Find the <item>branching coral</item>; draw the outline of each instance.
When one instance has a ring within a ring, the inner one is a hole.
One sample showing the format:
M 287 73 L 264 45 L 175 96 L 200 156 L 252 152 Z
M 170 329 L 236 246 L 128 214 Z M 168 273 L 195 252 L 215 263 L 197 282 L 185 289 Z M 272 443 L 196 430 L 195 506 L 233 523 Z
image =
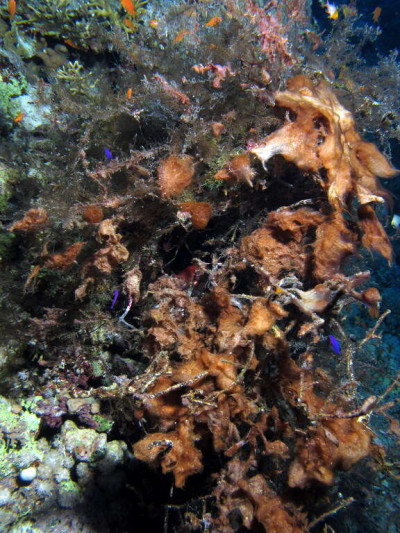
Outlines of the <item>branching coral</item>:
M 92 73 L 84 72 L 84 66 L 77 60 L 73 62 L 68 61 L 67 64 L 58 69 L 56 74 L 58 81 L 59 79 L 72 94 L 81 94 L 85 95 L 89 94 L 91 90 L 95 88 L 96 84 L 96 80 L 93 79 Z

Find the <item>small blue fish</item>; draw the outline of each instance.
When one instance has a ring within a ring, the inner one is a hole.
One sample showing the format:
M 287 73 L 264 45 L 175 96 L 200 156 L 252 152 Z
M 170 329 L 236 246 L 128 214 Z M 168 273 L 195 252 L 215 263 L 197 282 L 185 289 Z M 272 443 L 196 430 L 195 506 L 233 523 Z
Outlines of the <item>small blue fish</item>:
M 339 355 L 341 351 L 340 344 L 336 337 L 332 335 L 329 335 L 328 337 L 333 350 L 337 355 Z
M 104 152 L 107 159 L 113 159 L 112 153 L 111 152 L 108 148 L 104 148 Z
M 119 292 L 117 288 L 114 292 L 113 299 L 111 304 L 110 309 L 113 309 L 117 301 L 119 294 Z

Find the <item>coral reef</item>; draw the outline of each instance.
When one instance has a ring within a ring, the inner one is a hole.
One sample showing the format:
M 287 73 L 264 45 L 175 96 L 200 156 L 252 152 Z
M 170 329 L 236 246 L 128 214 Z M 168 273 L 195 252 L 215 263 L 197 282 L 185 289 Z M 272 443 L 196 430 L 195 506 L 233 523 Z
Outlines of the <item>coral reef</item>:
M 243 533 L 364 532 L 394 531 L 398 515 L 398 341 L 398 221 L 388 225 L 390 208 L 399 213 L 395 176 L 400 165 L 396 100 L 387 88 L 396 86 L 400 70 L 397 57 L 370 59 L 368 45 L 380 36 L 359 15 L 354 4 L 329 7 L 334 17 L 308 0 L 257 2 L 251 0 L 176 2 L 34 0 L 9 3 L 0 9 L 3 89 L 0 159 L 0 254 L 1 266 L 0 528 L 99 532 L 126 531 Z M 346 46 L 340 65 L 341 30 Z

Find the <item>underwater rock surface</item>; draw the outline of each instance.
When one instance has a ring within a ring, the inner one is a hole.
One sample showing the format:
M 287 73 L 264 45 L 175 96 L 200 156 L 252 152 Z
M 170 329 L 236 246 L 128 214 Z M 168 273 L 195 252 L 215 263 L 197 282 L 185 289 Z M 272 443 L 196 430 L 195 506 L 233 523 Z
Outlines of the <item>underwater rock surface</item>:
M 393 532 L 400 529 L 399 486 L 400 267 L 399 263 L 400 65 L 391 22 L 399 12 L 398 2 L 376 4 L 356 2 L 223 0 L 219 2 L 112 0 L 11 0 L 0 7 L 0 328 L 0 530 L 14 532 L 211 532 L 222 533 Z

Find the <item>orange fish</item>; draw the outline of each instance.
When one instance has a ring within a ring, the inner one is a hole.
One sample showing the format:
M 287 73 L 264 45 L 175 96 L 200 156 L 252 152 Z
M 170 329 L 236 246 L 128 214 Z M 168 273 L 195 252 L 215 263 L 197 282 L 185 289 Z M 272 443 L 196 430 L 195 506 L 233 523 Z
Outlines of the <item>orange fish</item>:
M 136 8 L 134 4 L 133 0 L 120 0 L 120 2 L 123 7 L 131 16 L 136 17 Z
M 222 22 L 222 18 L 218 16 L 216 16 L 212 18 L 205 24 L 205 26 L 212 27 L 213 27 L 221 23 Z
M 149 21 L 149 24 L 151 28 L 156 29 L 158 28 L 159 24 L 157 20 L 155 19 L 153 19 Z
M 189 31 L 185 30 L 181 30 L 176 36 L 173 41 L 174 43 L 178 43 L 182 41 L 185 37 L 185 36 L 189 34 Z
M 14 123 L 19 123 L 23 119 L 24 115 L 25 114 L 21 111 L 14 119 Z
M 326 13 L 328 14 L 328 18 L 332 19 L 333 20 L 337 20 L 339 16 L 339 8 L 333 3 L 328 2 L 324 5 Z
M 131 29 L 131 30 L 135 30 L 135 26 L 134 24 L 130 19 L 126 18 L 124 20 L 125 25 Z
M 128 88 L 126 92 L 126 97 L 128 100 L 132 98 L 132 92 L 133 94 L 132 88 Z
M 377 23 L 381 14 L 382 10 L 380 7 L 376 7 L 373 12 L 373 21 Z
M 16 13 L 17 6 L 16 5 L 16 1 L 14 0 L 9 0 L 8 4 L 8 8 L 10 16 L 10 19 L 13 19 Z
M 71 40 L 67 39 L 68 40 L 64 40 L 64 43 L 71 47 L 75 49 L 83 49 L 81 48 L 72 42 Z

